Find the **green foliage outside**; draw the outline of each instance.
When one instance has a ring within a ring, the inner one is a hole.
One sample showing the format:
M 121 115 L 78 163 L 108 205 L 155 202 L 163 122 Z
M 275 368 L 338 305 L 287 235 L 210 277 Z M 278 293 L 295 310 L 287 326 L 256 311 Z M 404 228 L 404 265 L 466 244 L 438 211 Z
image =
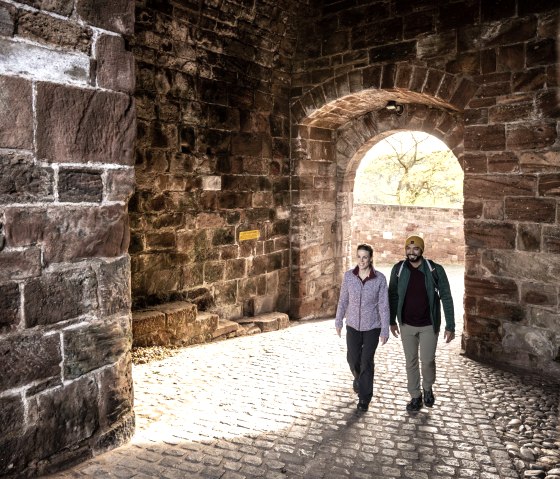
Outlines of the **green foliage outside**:
M 354 202 L 366 204 L 389 204 L 430 207 L 451 208 L 463 208 L 463 172 L 455 156 L 443 143 L 432 136 L 421 132 L 402 132 L 393 135 L 375 145 L 364 157 L 356 174 L 354 194 Z

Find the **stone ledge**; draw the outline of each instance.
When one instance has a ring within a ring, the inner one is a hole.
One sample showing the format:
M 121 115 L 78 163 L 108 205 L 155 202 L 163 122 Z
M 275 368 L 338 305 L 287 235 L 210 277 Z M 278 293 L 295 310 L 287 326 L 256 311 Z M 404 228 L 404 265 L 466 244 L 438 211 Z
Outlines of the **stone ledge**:
M 273 331 L 286 328 L 289 326 L 289 317 L 286 313 L 272 312 L 250 317 L 245 317 L 235 321 L 241 325 L 246 325 L 253 324 L 259 328 L 263 332 Z
M 289 318 L 287 314 L 278 312 L 267 313 L 251 317 L 246 317 L 233 321 L 221 319 L 216 313 L 197 311 L 195 304 L 179 301 L 153 306 L 147 309 L 132 312 L 133 347 L 174 346 L 185 346 L 210 342 L 216 340 L 226 339 L 239 336 L 243 336 L 287 328 L 289 324 Z

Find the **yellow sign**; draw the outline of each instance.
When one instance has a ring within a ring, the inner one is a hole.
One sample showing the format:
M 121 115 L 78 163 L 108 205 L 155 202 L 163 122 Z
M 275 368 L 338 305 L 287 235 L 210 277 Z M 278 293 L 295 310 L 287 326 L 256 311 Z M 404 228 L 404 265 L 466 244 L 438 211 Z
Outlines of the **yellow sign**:
M 260 231 L 258 230 L 252 230 L 248 231 L 244 231 L 239 233 L 239 241 L 251 240 L 255 239 L 259 239 L 260 235 Z

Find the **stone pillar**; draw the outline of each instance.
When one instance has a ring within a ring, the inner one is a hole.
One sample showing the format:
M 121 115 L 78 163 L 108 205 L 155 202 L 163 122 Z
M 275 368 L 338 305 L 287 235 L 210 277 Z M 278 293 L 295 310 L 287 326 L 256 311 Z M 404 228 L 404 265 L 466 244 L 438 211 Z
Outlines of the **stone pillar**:
M 130 437 L 134 427 L 130 351 L 130 269 L 127 251 L 129 239 L 127 204 L 134 187 L 133 150 L 135 131 L 133 55 L 126 51 L 123 35 L 133 32 L 134 2 L 127 0 L 104 2 L 103 7 L 93 0 L 61 0 L 53 2 L 0 2 L 0 356 L 2 360 L 0 384 L 0 476 L 13 477 L 46 473 L 91 456 L 94 452 L 117 445 Z

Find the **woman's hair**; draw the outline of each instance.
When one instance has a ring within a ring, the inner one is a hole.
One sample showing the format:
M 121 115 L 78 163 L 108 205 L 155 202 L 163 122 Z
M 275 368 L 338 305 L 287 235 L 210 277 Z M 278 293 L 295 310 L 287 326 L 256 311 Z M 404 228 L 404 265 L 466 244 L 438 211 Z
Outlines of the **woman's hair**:
M 359 244 L 357 247 L 357 251 L 359 250 L 363 250 L 368 251 L 371 259 L 373 256 L 373 249 L 371 245 L 366 243 L 362 243 L 364 244 Z

